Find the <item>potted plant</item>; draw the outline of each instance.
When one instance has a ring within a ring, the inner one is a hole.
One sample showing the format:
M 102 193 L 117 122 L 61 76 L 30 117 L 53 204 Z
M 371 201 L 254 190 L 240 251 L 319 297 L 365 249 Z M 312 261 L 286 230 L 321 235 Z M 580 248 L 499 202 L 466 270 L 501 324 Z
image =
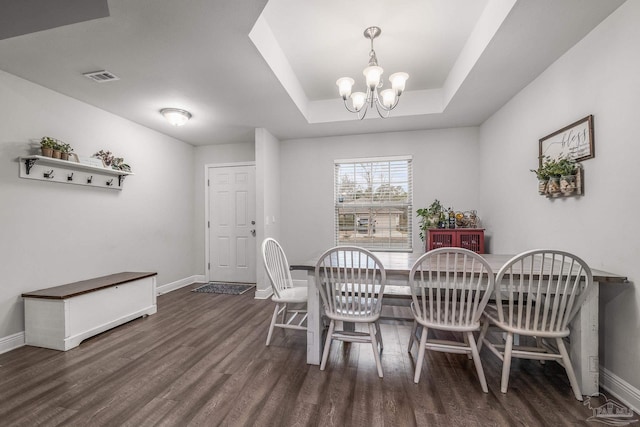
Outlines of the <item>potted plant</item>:
M 575 160 L 567 157 L 563 157 L 557 161 L 556 166 L 556 170 L 560 177 L 560 192 L 565 195 L 569 195 L 573 193 L 576 189 L 576 174 L 577 174 L 579 165 Z
M 53 155 L 53 149 L 56 145 L 57 144 L 57 140 L 53 138 L 45 136 L 43 137 L 42 137 L 40 142 L 41 146 L 42 157 L 43 156 L 48 157 L 52 157 Z
M 530 171 L 536 174 L 538 181 L 538 186 L 539 194 L 543 195 L 547 193 L 547 187 L 549 179 L 549 172 L 546 166 L 546 162 L 540 165 L 537 169 L 531 169 Z
M 543 163 L 542 167 L 546 172 L 549 178 L 547 186 L 546 193 L 553 196 L 560 193 L 560 177 L 561 173 L 560 168 L 558 165 L 558 160 L 547 157 Z
M 58 140 L 55 140 L 55 144 L 54 142 L 52 157 L 58 159 L 62 158 L 61 157 L 61 151 L 60 149 L 62 142 Z
M 126 172 L 131 172 L 131 168 L 128 164 L 124 163 L 124 158 L 116 157 L 109 151 L 101 150 L 92 156 L 94 157 L 102 159 L 104 166 L 116 170 L 120 170 Z
M 427 208 L 422 208 L 417 210 L 416 212 L 420 219 L 419 225 L 420 231 L 419 235 L 422 241 L 424 241 L 426 237 L 426 232 L 428 228 L 433 228 L 439 226 L 439 223 L 444 212 L 444 208 L 439 200 L 435 199 L 433 203 Z
M 69 159 L 69 155 L 73 150 L 73 148 L 69 145 L 71 144 L 64 143 L 60 143 L 59 145 L 59 149 L 61 153 L 61 159 L 63 160 L 67 160 Z
M 120 170 L 126 172 L 131 172 L 131 169 L 129 165 L 125 163 L 123 158 L 115 157 L 114 158 L 112 162 L 111 167 L 116 170 Z

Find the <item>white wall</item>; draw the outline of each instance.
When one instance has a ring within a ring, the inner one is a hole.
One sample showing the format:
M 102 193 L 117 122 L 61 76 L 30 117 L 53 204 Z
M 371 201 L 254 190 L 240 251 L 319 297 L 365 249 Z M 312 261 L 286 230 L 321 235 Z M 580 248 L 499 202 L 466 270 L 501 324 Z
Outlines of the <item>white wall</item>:
M 122 271 L 157 271 L 159 285 L 187 278 L 193 274 L 193 220 L 194 216 L 193 147 L 175 139 L 153 131 L 91 106 L 0 71 L 0 207 L 0 338 L 20 333 L 24 330 L 22 293 Z M 107 149 L 124 158 L 131 165 L 135 175 L 127 178 L 122 191 L 29 180 L 19 178 L 17 157 L 36 153 L 37 141 L 46 134 L 71 144 L 78 154 L 88 156 L 101 149 Z
M 334 160 L 339 159 L 403 155 L 413 155 L 414 188 L 413 247 L 414 252 L 424 252 L 424 245 L 418 236 L 419 231 L 415 210 L 421 207 L 426 207 L 436 198 L 446 205 L 462 210 L 477 209 L 478 205 L 477 184 L 479 175 L 478 162 L 478 128 L 451 129 L 374 134 L 280 141 L 281 189 L 281 229 L 282 243 L 291 263 L 302 262 L 316 254 L 335 245 L 334 226 Z M 477 212 L 482 219 L 483 211 Z
M 640 170 L 635 164 L 640 155 L 636 124 L 640 94 L 640 56 L 638 46 L 640 38 L 640 1 L 628 1 L 480 127 L 481 172 L 480 189 L 480 205 L 488 229 L 494 230 L 492 253 L 513 253 L 535 247 L 553 247 L 575 252 L 595 268 L 628 276 L 632 283 L 640 278 L 640 235 L 637 218 L 640 211 Z M 537 181 L 529 169 L 537 167 L 538 139 L 590 114 L 594 115 L 595 137 L 595 158 L 584 161 L 585 193 L 584 197 L 549 200 L 537 194 Z M 640 321 L 640 299 L 633 283 L 626 285 L 605 285 L 601 287 L 600 363 L 605 369 L 605 386 L 609 373 L 625 381 L 640 393 L 640 337 L 637 332 Z
M 195 274 L 205 275 L 205 236 L 206 232 L 205 223 L 205 165 L 216 165 L 251 161 L 255 161 L 255 145 L 252 141 L 245 143 L 223 144 L 204 146 L 200 146 L 194 147 L 194 156 L 192 176 L 194 177 L 195 197 L 195 210 L 194 237 L 193 241 L 195 257 L 193 259 L 193 266 Z

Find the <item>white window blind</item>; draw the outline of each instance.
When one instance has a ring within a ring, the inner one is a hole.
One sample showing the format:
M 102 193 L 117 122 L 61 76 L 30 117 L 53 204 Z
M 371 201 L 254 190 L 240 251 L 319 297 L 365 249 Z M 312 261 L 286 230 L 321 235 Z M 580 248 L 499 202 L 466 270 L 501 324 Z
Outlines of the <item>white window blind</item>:
M 391 157 L 383 158 L 335 160 L 335 232 L 337 245 L 355 245 L 374 250 L 407 251 L 412 250 L 412 164 L 411 157 Z

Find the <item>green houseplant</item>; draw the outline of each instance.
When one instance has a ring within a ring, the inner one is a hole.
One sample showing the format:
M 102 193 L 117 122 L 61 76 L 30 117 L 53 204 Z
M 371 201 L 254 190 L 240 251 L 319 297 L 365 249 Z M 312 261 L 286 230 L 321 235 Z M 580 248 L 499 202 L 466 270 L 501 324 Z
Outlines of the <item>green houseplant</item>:
M 422 208 L 415 211 L 420 219 L 419 225 L 420 231 L 419 235 L 422 241 L 424 241 L 426 237 L 426 232 L 428 228 L 432 228 L 437 226 L 441 216 L 445 210 L 443 206 L 439 200 L 436 198 L 428 208 Z
M 529 170 L 535 174 L 539 181 L 539 194 L 556 195 L 562 192 L 566 195 L 573 193 L 576 188 L 576 174 L 578 173 L 579 163 L 567 156 L 563 156 L 556 159 L 545 156 L 541 165 L 536 169 Z
M 70 144 L 64 143 L 60 143 L 59 145 L 59 149 L 61 153 L 61 159 L 64 160 L 68 160 L 69 156 L 69 153 L 73 152 L 73 149 Z
M 571 195 L 576 189 L 576 176 L 578 172 L 579 164 L 573 159 L 566 157 L 562 157 L 556 163 L 556 173 L 558 173 L 560 177 L 559 182 L 560 192 L 565 195 Z
M 532 169 L 529 171 L 534 172 L 538 180 L 538 186 L 539 194 L 546 194 L 548 185 L 549 177 L 549 172 L 547 168 L 546 161 L 541 163 L 537 169 Z
M 48 157 L 52 157 L 53 155 L 53 150 L 54 148 L 57 144 L 57 140 L 53 138 L 45 136 L 43 137 L 42 137 L 40 142 L 41 146 L 42 157 L 43 156 Z

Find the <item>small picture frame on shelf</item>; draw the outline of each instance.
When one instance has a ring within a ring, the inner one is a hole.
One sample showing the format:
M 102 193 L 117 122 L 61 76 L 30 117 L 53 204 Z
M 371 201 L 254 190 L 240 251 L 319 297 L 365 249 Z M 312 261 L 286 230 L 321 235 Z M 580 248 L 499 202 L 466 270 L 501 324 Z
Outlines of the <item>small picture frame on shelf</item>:
M 539 140 L 539 158 L 541 167 L 544 158 L 559 159 L 564 156 L 577 162 L 595 157 L 594 146 L 593 115 L 590 115 L 544 137 Z

